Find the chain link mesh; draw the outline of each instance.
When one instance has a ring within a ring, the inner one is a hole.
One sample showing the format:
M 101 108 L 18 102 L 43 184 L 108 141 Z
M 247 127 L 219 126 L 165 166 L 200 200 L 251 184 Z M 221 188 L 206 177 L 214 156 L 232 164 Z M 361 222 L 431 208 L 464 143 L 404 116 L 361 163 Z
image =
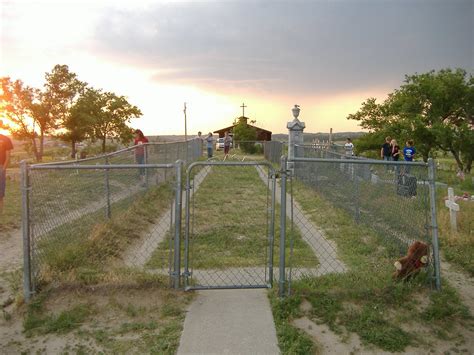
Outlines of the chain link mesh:
M 270 239 L 274 239 L 270 226 L 272 213 L 271 194 L 271 182 L 268 178 L 268 167 L 259 166 L 258 163 L 246 166 L 221 163 L 202 167 L 194 176 L 189 196 L 190 227 L 188 242 L 189 253 L 188 278 L 186 284 L 188 288 L 222 288 L 267 287 L 270 281 L 268 275 Z M 259 174 L 263 169 L 265 177 L 263 181 Z
M 297 146 L 295 152 L 297 158 L 310 158 L 302 162 L 291 162 L 293 180 L 309 188 L 334 206 L 347 212 L 347 217 L 374 230 L 383 240 L 383 244 L 388 253 L 395 259 L 406 254 L 409 245 L 418 240 L 431 244 L 428 168 L 425 164 L 405 162 L 400 165 L 391 162 L 383 163 L 346 155 L 312 145 L 310 146 Z M 292 229 L 298 229 L 319 259 L 319 265 L 311 268 L 302 266 L 302 260 L 291 257 L 292 272 L 290 277 L 319 276 L 328 273 L 341 273 L 347 270 L 337 245 L 334 240 L 329 239 L 311 220 L 305 213 L 297 201 L 293 200 L 292 206 Z M 337 163 L 334 159 L 346 159 L 346 162 Z M 329 161 L 320 160 L 310 161 L 311 158 L 320 159 L 333 159 Z M 347 159 L 355 161 L 350 164 Z
M 98 157 L 56 164 L 42 164 L 29 167 L 28 176 L 29 187 L 28 192 L 29 203 L 28 207 L 31 269 L 31 291 L 35 291 L 37 286 L 45 282 L 91 279 L 98 277 L 99 270 L 105 270 L 106 265 L 117 270 L 126 269 L 169 275 L 174 233 L 174 213 L 175 191 L 177 186 L 175 161 L 187 159 L 189 163 L 201 157 L 202 147 L 196 139 L 188 142 L 144 145 L 145 164 L 137 164 L 135 147 Z M 150 164 L 162 164 L 158 168 Z

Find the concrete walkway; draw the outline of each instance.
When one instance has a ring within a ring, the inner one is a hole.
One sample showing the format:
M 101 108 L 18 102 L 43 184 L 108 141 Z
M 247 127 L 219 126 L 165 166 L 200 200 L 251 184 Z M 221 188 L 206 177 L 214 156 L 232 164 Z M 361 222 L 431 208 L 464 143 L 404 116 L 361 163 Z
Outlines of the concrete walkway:
M 233 290 L 221 290 L 199 291 L 196 298 L 191 305 L 185 319 L 184 328 L 179 345 L 178 354 L 279 354 L 278 341 L 266 289 Z

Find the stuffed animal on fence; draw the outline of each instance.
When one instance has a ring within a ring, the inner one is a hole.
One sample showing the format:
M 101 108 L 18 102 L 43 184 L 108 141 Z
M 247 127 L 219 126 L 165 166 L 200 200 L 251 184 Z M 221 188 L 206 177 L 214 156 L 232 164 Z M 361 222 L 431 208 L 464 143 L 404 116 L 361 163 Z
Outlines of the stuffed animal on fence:
M 392 277 L 399 279 L 407 279 L 411 277 L 419 272 L 421 268 L 426 266 L 428 262 L 428 258 L 429 246 L 425 243 L 419 241 L 415 241 L 408 249 L 407 255 L 397 260 L 394 264 L 396 270 Z

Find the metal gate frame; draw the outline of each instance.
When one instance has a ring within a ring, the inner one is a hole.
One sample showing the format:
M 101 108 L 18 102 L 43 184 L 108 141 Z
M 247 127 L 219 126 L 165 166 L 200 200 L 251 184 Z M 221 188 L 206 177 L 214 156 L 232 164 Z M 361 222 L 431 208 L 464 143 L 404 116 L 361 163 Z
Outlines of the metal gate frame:
M 266 161 L 233 162 L 227 161 L 202 161 L 196 162 L 189 165 L 186 171 L 185 200 L 185 210 L 184 263 L 184 268 L 183 277 L 185 290 L 212 289 L 235 289 L 258 288 L 271 288 L 273 285 L 273 266 L 274 252 L 276 197 L 276 172 L 272 164 Z M 189 256 L 190 242 L 189 240 L 190 236 L 191 212 L 191 190 L 193 186 L 191 182 L 191 174 L 193 169 L 200 166 L 252 166 L 256 167 L 260 166 L 267 167 L 270 175 L 266 178 L 273 180 L 270 189 L 271 194 L 270 223 L 268 233 L 268 258 L 265 268 L 268 272 L 268 283 L 261 285 L 243 285 L 221 286 L 196 286 L 190 285 L 189 280 L 192 274 L 189 268 L 190 264 Z

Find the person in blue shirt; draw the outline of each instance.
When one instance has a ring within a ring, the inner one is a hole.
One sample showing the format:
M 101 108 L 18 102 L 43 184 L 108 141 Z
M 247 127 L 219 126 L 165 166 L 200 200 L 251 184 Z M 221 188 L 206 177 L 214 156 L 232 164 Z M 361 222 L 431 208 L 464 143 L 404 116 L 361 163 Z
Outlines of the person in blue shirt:
M 404 160 L 407 162 L 412 162 L 414 159 L 416 153 L 416 149 L 415 149 L 413 140 L 407 140 L 406 145 L 403 150 Z M 405 173 L 407 173 L 408 174 L 410 170 L 409 166 L 405 166 Z
M 416 149 L 415 149 L 413 140 L 408 140 L 406 143 L 406 145 L 403 150 L 404 157 L 405 161 L 413 161 L 416 153 Z

